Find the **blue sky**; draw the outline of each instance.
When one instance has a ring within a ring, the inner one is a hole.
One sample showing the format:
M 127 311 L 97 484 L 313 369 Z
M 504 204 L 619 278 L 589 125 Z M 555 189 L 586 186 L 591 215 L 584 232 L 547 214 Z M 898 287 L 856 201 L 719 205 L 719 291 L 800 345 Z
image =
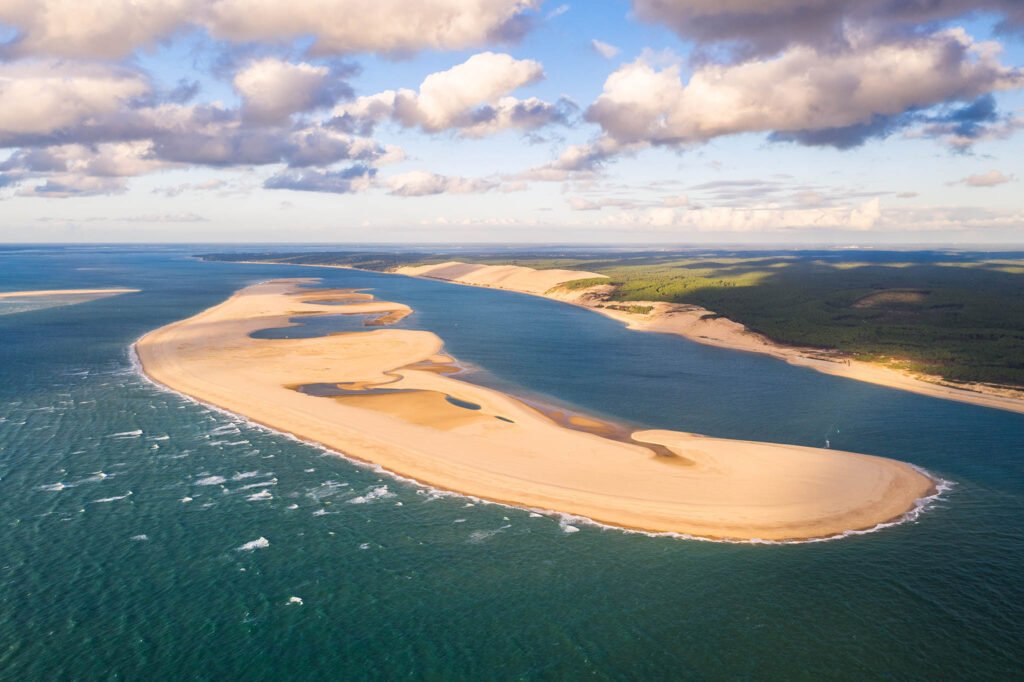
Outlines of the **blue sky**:
M 263 3 L 259 10 L 238 0 L 96 3 L 94 13 L 68 0 L 11 0 L 0 9 L 0 188 L 0 241 L 381 242 L 864 244 L 1019 244 L 1024 242 L 1024 146 L 1019 128 L 1024 127 L 1024 14 L 1014 0 L 947 0 L 913 13 L 894 0 L 780 0 L 769 13 L 753 0 L 738 0 L 727 13 L 708 0 L 560 3 L 529 0 L 426 0 L 413 6 L 394 0 L 327 0 Z

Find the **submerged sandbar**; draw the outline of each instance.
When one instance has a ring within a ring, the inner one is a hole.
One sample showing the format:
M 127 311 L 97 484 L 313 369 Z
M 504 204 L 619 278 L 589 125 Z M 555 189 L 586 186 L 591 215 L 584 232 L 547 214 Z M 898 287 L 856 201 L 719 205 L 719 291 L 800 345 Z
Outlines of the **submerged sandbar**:
M 410 311 L 405 305 L 353 296 L 344 307 L 315 302 L 342 299 L 353 292 L 299 287 L 310 280 L 277 280 L 245 288 L 221 304 L 145 335 L 135 346 L 145 374 L 172 389 L 261 423 L 430 485 L 504 503 L 563 512 L 622 527 L 730 540 L 796 540 L 828 537 L 898 519 L 934 490 L 934 481 L 910 465 L 886 458 L 805 447 L 714 438 L 664 430 L 645 430 L 628 435 L 601 433 L 595 424 L 560 424 L 550 415 L 499 391 L 465 382 L 436 369 L 452 361 L 443 354 L 443 340 L 429 331 L 383 328 L 313 338 L 261 339 L 250 336 L 261 329 L 286 326 L 294 316 L 347 313 L 403 316 Z

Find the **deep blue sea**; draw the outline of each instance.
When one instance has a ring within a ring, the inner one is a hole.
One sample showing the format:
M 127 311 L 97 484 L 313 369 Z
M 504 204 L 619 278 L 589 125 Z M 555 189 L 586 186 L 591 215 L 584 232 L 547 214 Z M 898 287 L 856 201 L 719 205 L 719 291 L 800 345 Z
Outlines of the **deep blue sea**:
M 763 357 L 701 346 L 673 336 L 636 333 L 591 312 L 535 297 L 365 272 L 205 262 L 190 257 L 210 247 L 0 247 L 0 290 L 129 286 L 143 291 L 75 305 L 0 314 L 0 680 L 576 679 L 1001 680 L 1024 678 L 1024 416 L 923 397 L 814 373 Z M 564 520 L 427 490 L 204 407 L 149 384 L 133 367 L 130 344 L 146 331 L 194 314 L 252 282 L 284 276 L 321 277 L 327 286 L 368 287 L 380 298 L 408 303 L 417 312 L 403 324 L 436 332 L 476 380 L 635 424 L 739 438 L 830 447 L 902 458 L 956 483 L 942 499 L 913 523 L 824 543 L 785 545 L 724 544 L 648 536 L 578 524 L 579 532 L 567 533 Z

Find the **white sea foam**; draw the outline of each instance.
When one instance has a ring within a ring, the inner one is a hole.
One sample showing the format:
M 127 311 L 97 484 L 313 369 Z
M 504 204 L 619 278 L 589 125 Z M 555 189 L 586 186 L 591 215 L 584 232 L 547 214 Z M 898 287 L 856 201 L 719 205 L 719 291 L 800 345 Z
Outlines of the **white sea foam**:
M 474 544 L 481 543 L 511 527 L 511 524 L 506 524 L 496 529 L 486 530 L 480 530 L 471 532 L 469 536 L 468 542 Z
M 141 436 L 143 434 L 143 430 L 137 428 L 136 430 L 121 432 L 110 434 L 106 437 L 117 438 L 133 438 Z
M 286 509 L 291 510 L 298 509 L 299 507 L 299 505 L 294 503 L 287 506 Z
M 268 490 L 263 490 L 259 492 L 251 495 L 246 498 L 249 501 L 259 501 L 272 500 L 274 495 Z
M 372 502 L 376 500 L 389 498 L 395 496 L 395 493 L 390 492 L 387 485 L 383 485 L 374 488 L 363 495 L 347 500 L 348 504 L 363 504 Z
M 108 503 L 117 501 L 125 499 L 134 494 L 129 490 L 126 494 L 119 496 L 115 496 L 98 499 L 91 502 L 95 504 L 104 503 Z
M 257 482 L 241 486 L 236 490 L 241 491 L 252 489 L 261 488 L 277 485 L 278 481 L 277 477 L 267 481 Z
M 370 544 L 368 543 L 362 543 L 358 546 L 360 550 L 366 550 L 370 548 Z
M 258 476 L 262 475 L 260 471 L 256 470 L 251 471 L 241 472 L 232 476 L 232 480 L 239 481 Z
M 138 535 L 132 536 L 130 539 L 133 541 L 148 541 L 149 537 L 145 534 L 140 534 Z
M 258 539 L 245 543 L 237 548 L 237 551 L 252 551 L 269 547 L 270 543 L 266 538 L 261 536 Z
M 69 485 L 62 482 L 58 482 L 56 483 L 44 485 L 39 487 L 40 490 L 51 492 L 58 492 L 74 486 L 73 485 Z
M 227 479 L 222 476 L 212 475 L 201 478 L 195 482 L 196 485 L 205 486 L 215 485 L 219 485 L 225 483 Z
M 529 515 L 530 518 L 542 518 L 543 516 L 544 515 L 534 512 L 530 512 Z
M 295 596 L 291 596 L 293 597 L 290 597 L 287 603 L 291 605 L 292 604 L 297 605 L 301 605 L 303 604 L 303 600 L 299 597 Z
M 182 503 L 187 503 L 192 502 L 194 498 L 187 496 L 184 497 L 180 499 L 181 504 Z

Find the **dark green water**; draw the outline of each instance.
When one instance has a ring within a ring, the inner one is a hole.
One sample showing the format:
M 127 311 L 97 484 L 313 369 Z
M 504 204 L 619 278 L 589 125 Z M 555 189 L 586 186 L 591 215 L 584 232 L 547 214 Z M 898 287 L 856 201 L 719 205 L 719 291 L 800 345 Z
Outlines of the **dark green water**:
M 705 347 L 667 336 L 638 334 L 587 311 L 510 293 L 352 271 L 197 262 L 184 249 L 87 248 L 0 249 L 0 290 L 124 286 L 144 292 L 75 305 L 0 315 L 0 678 L 7 679 L 762 679 L 1019 679 L 1024 658 L 1024 416 L 921 397 L 816 374 L 761 357 Z M 141 333 L 217 303 L 242 285 L 274 277 L 315 275 L 330 285 L 372 287 L 377 296 L 410 304 L 417 312 L 403 324 L 439 332 L 456 358 L 482 370 L 477 379 L 639 424 L 734 437 L 834 447 L 903 458 L 956 483 L 955 488 L 914 522 L 832 542 L 781 546 L 720 544 L 631 534 L 449 496 L 408 484 L 162 391 L 137 376 L 128 348 Z

